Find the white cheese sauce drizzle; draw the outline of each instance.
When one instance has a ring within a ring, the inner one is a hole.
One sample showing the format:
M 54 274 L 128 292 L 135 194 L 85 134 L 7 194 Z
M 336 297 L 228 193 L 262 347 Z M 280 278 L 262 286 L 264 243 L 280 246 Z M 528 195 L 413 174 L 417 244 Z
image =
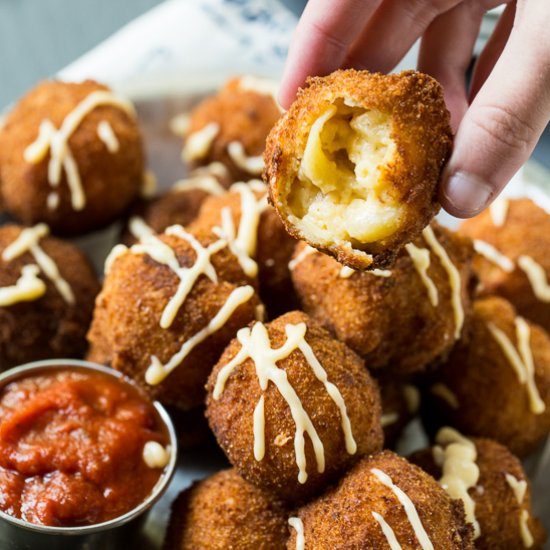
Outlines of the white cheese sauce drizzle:
M 531 257 L 527 255 L 521 255 L 517 261 L 518 265 L 526 275 L 532 288 L 534 294 L 536 298 L 543 302 L 548 303 L 550 302 L 550 286 L 548 282 L 545 269 Z
M 506 481 L 512 490 L 517 501 L 518 505 L 522 506 L 526 494 L 527 486 L 527 480 L 520 480 L 511 474 L 507 473 L 505 475 Z M 519 526 L 522 539 L 525 548 L 530 548 L 534 543 L 534 539 L 528 525 L 530 515 L 528 510 L 521 508 L 519 516 Z
M 507 273 L 514 271 L 514 263 L 508 257 L 503 254 L 495 247 L 486 241 L 475 239 L 473 242 L 475 251 L 486 259 L 494 264 Z
M 56 264 L 52 258 L 44 251 L 40 245 L 40 240 L 49 234 L 49 229 L 47 225 L 43 224 L 39 224 L 33 227 L 23 229 L 15 241 L 8 246 L 3 252 L 2 257 L 4 261 L 8 262 L 28 252 L 32 255 L 43 273 L 52 282 L 59 293 L 66 302 L 72 306 L 75 302 L 75 297 L 71 287 L 66 280 L 62 277 Z
M 85 118 L 89 114 L 99 106 L 111 106 L 119 109 L 134 117 L 135 111 L 131 102 L 109 91 L 99 90 L 91 93 L 70 112 L 66 116 L 58 130 L 49 119 L 43 120 L 39 128 L 38 138 L 24 150 L 24 161 L 34 164 L 41 162 L 49 152 L 50 156 L 48 167 L 48 180 L 50 185 L 55 188 L 59 186 L 63 169 L 67 179 L 67 184 L 71 193 L 71 204 L 73 209 L 77 211 L 82 210 L 86 204 L 86 200 L 77 163 L 69 146 L 69 140 Z
M 530 344 L 530 328 L 527 322 L 523 318 L 519 316 L 515 318 L 515 322 L 517 345 L 517 349 L 507 335 L 493 323 L 488 323 L 488 329 L 501 348 L 506 357 L 516 373 L 520 384 L 525 385 L 529 400 L 531 413 L 540 414 L 544 412 L 546 408 L 545 402 L 541 398 L 535 380 L 535 372 L 534 361 Z
M 304 528 L 302 520 L 298 517 L 292 517 L 288 519 L 288 523 L 296 532 L 296 550 L 305 550 L 305 541 Z
M 430 266 L 430 251 L 427 249 L 418 247 L 412 243 L 408 243 L 405 247 L 421 280 L 427 291 L 429 300 L 432 306 L 435 307 L 438 305 L 439 301 L 438 291 L 436 285 L 428 274 L 428 270 Z
M 213 143 L 220 131 L 220 127 L 218 123 L 212 122 L 200 129 L 187 136 L 182 152 L 182 158 L 184 162 L 191 162 L 202 159 L 207 156 Z
M 474 443 L 452 428 L 445 427 L 438 431 L 436 438 L 437 445 L 433 447 L 433 457 L 437 465 L 441 467 L 442 473 L 439 483 L 452 498 L 461 500 L 464 506 L 466 521 L 473 526 L 475 540 L 481 535 L 480 526 L 475 515 L 475 502 L 468 492 L 471 488 L 475 487 L 479 479 L 480 472 L 476 463 L 477 451 Z
M 399 543 L 393 530 L 383 517 L 378 513 L 373 511 L 372 515 L 379 525 L 391 549 L 392 550 L 402 550 L 402 547 Z
M 23 266 L 20 276 L 14 285 L 5 287 L 0 287 L 0 307 L 5 307 L 13 305 L 20 302 L 29 301 L 33 301 L 44 295 L 46 291 L 46 285 L 38 276 L 40 270 L 38 266 L 34 264 Z
M 128 223 L 128 230 L 136 239 L 141 240 L 145 238 L 155 234 L 155 231 L 146 223 L 144 219 L 138 216 L 132 216 Z
M 97 133 L 99 138 L 105 145 L 109 153 L 113 154 L 118 152 L 120 145 L 115 133 L 112 127 L 108 121 L 104 120 L 98 124 Z
M 227 149 L 228 155 L 238 168 L 252 175 L 260 175 L 264 168 L 263 155 L 253 156 L 248 156 L 245 151 L 243 144 L 238 141 L 233 141 L 228 144 Z
M 454 334 L 455 340 L 459 338 L 464 322 L 464 311 L 461 298 L 461 278 L 458 270 L 451 260 L 444 247 L 439 242 L 436 237 L 432 228 L 428 226 L 421 232 L 425 240 L 431 249 L 438 258 L 448 275 L 451 292 L 451 300 L 454 314 L 455 328 Z
M 459 408 L 460 404 L 456 395 L 449 387 L 442 383 L 434 383 L 430 388 L 430 393 L 440 398 L 448 404 L 451 408 L 455 409 Z
M 493 223 L 494 227 L 502 227 L 505 223 L 508 211 L 509 203 L 508 199 L 503 196 L 499 197 L 490 205 L 489 210 Z
M 381 470 L 376 468 L 372 468 L 371 471 L 375 476 L 384 486 L 388 487 L 397 498 L 400 503 L 403 507 L 409 521 L 422 550 L 434 550 L 434 547 L 424 527 L 414 504 L 406 493 L 400 489 L 397 485 L 395 485 L 391 477 Z M 384 533 L 387 539 L 388 535 Z
M 299 470 L 298 481 L 303 484 L 307 481 L 308 475 L 306 469 L 305 441 L 304 434 L 307 433 L 312 443 L 317 465 L 317 472 L 322 473 L 325 469 L 325 460 L 323 444 L 309 415 L 305 410 L 299 397 L 288 379 L 286 371 L 277 366 L 277 362 L 286 358 L 297 349 L 301 351 L 316 377 L 323 385 L 340 412 L 342 430 L 344 434 L 346 450 L 349 454 L 355 454 L 357 450 L 345 402 L 338 388 L 328 380 L 327 373 L 318 360 L 305 338 L 307 327 L 305 323 L 285 325 L 286 341 L 280 348 L 275 349 L 271 348 L 269 334 L 264 324 L 258 322 L 251 328 L 242 328 L 237 334 L 237 339 L 241 344 L 241 348 L 235 357 L 221 368 L 218 374 L 212 398 L 217 400 L 221 397 L 227 381 L 234 369 L 249 358 L 253 360 L 261 390 L 265 392 L 270 381 L 274 384 L 287 403 L 295 425 L 294 445 L 296 461 Z M 263 395 L 254 410 L 254 456 L 257 461 L 261 461 L 265 454 L 264 427 L 265 423 Z

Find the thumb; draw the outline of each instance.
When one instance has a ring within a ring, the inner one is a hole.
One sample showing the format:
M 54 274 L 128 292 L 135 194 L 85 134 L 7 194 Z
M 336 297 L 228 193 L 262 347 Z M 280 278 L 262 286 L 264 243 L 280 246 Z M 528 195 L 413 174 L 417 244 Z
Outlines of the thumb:
M 527 14 L 527 2 L 505 48 L 488 79 L 478 93 L 460 124 L 455 140 L 454 150 L 444 173 L 440 194 L 441 205 L 451 214 L 462 218 L 474 216 L 487 207 L 529 157 L 550 118 L 550 47 L 540 24 L 550 24 L 550 3 L 544 6 L 544 1 L 535 0 L 530 6 L 538 6 L 538 14 Z

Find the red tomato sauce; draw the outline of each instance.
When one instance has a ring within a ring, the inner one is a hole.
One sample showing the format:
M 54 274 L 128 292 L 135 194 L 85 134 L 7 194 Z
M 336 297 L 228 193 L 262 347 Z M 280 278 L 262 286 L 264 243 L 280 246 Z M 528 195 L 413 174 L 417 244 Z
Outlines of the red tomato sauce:
M 60 367 L 45 374 L 33 375 L 13 382 L 0 390 L 0 509 L 13 516 L 35 524 L 67 527 L 97 524 L 117 517 L 131 510 L 145 500 L 163 473 L 162 469 L 148 467 L 143 458 L 143 446 L 151 440 L 167 446 L 170 439 L 156 410 L 139 391 L 129 384 L 103 373 Z

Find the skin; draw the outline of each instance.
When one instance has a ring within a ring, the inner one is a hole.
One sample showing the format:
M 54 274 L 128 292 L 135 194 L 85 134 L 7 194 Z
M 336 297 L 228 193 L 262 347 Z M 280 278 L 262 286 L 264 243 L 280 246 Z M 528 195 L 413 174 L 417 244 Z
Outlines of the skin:
M 73 245 L 55 238 L 47 237 L 40 240 L 40 246 L 55 262 L 61 275 L 71 287 L 75 296 L 75 305 L 70 305 L 64 300 L 51 281 L 40 272 L 39 276 L 47 285 L 46 293 L 39 299 L 27 302 L 22 302 L 6 307 L 0 307 L 0 365 L 2 370 L 31 361 L 53 358 L 68 357 L 82 357 L 87 347 L 85 335 L 91 320 L 95 298 L 100 289 L 98 278 L 89 261 L 80 250 Z M 31 254 L 27 253 L 9 262 L 2 260 L 1 255 L 6 247 L 13 243 L 20 233 L 22 228 L 12 224 L 3 226 L 0 230 L 0 287 L 11 286 L 20 278 L 22 266 L 37 263 Z
M 407 252 L 403 249 L 391 270 L 392 277 L 380 277 L 368 272 L 357 272 L 348 278 L 340 277 L 341 265 L 329 256 L 318 253 L 308 255 L 292 271 L 293 282 L 303 309 L 364 358 L 369 369 L 401 376 L 426 371 L 429 366 L 447 355 L 454 343 L 454 315 L 451 303 L 451 292 L 447 273 L 432 253 L 428 274 L 438 289 L 439 303 L 437 307 L 431 305 L 426 290 Z M 462 303 L 467 316 L 474 287 L 471 268 L 472 246 L 469 240 L 451 231 L 434 224 L 434 232 L 460 273 L 462 286 Z M 422 237 L 414 242 L 420 248 L 428 247 Z M 297 247 L 294 258 L 304 249 L 302 244 Z
M 421 548 L 402 505 L 391 490 L 380 482 L 370 469 L 376 468 L 389 475 L 395 485 L 405 492 L 414 504 L 421 522 L 434 547 L 455 550 L 474 549 L 470 529 L 465 524 L 462 502 L 452 501 L 434 479 L 419 468 L 390 451 L 384 451 L 369 457 L 363 458 L 338 484 L 318 499 L 299 509 L 297 514 L 304 524 L 305 548 L 313 550 L 323 550 L 329 548 L 336 550 L 367 550 L 375 548 L 389 548 L 388 542 L 372 512 L 380 514 L 391 527 L 403 548 L 416 550 Z M 288 550 L 296 549 L 296 534 L 293 529 L 287 545 Z
M 357 449 L 355 454 L 347 453 L 339 409 L 316 376 L 300 350 L 293 351 L 288 357 L 277 362 L 277 366 L 284 371 L 310 417 L 324 446 L 325 470 L 322 474 L 317 471 L 315 457 L 309 436 L 305 434 L 305 453 L 308 478 L 304 484 L 299 483 L 294 444 L 295 424 L 288 405 L 273 383 L 269 383 L 266 390 L 262 391 L 259 385 L 254 360 L 248 359 L 235 369 L 227 381 L 224 391 L 216 401 L 212 395 L 219 371 L 240 351 L 241 345 L 236 339 L 232 341 L 213 370 L 207 385 L 207 417 L 218 442 L 234 466 L 245 479 L 259 487 L 263 488 L 290 502 L 303 501 L 325 489 L 362 456 L 380 450 L 382 446 L 381 409 L 378 387 L 365 368 L 360 358 L 343 344 L 333 339 L 328 332 L 301 312 L 290 312 L 267 324 L 272 349 L 280 348 L 286 340 L 285 325 L 305 322 L 308 328 L 305 338 L 333 384 L 337 387 L 344 399 Z M 264 396 L 265 432 L 265 455 L 260 462 L 254 458 L 253 416 L 255 407 L 262 395 Z
M 172 506 L 172 511 L 163 550 L 222 550 L 231 549 L 254 550 L 271 550 L 277 548 L 284 548 L 288 537 L 287 519 L 290 515 L 282 502 L 242 479 L 235 469 L 220 471 L 209 478 L 193 484 L 189 489 L 180 494 Z
M 327 75 L 341 66 L 384 72 L 391 71 L 417 39 L 421 38 L 418 68 L 439 80 L 443 86 L 456 133 L 454 151 L 442 179 L 439 201 L 448 212 L 459 217 L 471 217 L 483 210 L 498 194 L 513 175 L 529 157 L 550 118 L 550 40 L 546 31 L 550 25 L 550 6 L 546 0 L 508 0 L 504 14 L 478 60 L 469 93 L 466 87 L 466 74 L 483 15 L 489 9 L 503 3 L 499 0 L 413 0 L 406 2 L 375 0 L 366 3 L 359 0 L 310 0 L 298 25 L 291 46 L 281 86 L 280 101 L 287 109 L 308 75 Z
M 164 363 L 177 352 L 185 342 L 205 326 L 217 313 L 237 286 L 255 283 L 246 277 L 232 254 L 225 248 L 211 257 L 219 281 L 215 283 L 205 276 L 200 276 L 168 329 L 161 328 L 159 322 L 165 306 L 176 291 L 180 279 L 166 266 L 162 266 L 144 254 L 126 253 L 116 259 L 105 279 L 102 291 L 98 297 L 93 321 L 88 336 L 91 346 L 88 358 L 99 363 L 107 364 L 131 377 L 152 397 L 180 409 L 189 410 L 203 404 L 205 382 L 212 367 L 237 330 L 255 318 L 255 307 L 260 303 L 256 295 L 237 308 L 226 324 L 194 349 L 164 381 L 154 387 L 146 383 L 144 376 L 154 354 Z M 175 236 L 162 235 L 160 239 L 166 242 L 175 250 L 180 265 L 190 266 L 195 262 L 196 254 L 188 242 Z M 205 246 L 217 239 L 211 235 L 195 234 L 196 238 Z
M 531 504 L 531 490 L 529 481 L 519 460 L 504 446 L 490 439 L 472 438 L 477 454 L 476 463 L 479 469 L 479 478 L 476 486 L 469 489 L 468 493 L 475 502 L 475 516 L 480 526 L 480 535 L 475 541 L 475 547 L 479 550 L 507 550 L 511 548 L 524 548 L 524 543 L 520 533 L 519 516 L 526 509 L 529 513 L 528 527 L 534 538 L 534 542 L 530 549 L 535 550 L 541 549 L 545 538 L 544 529 L 539 520 L 532 515 Z M 438 480 L 442 474 L 441 467 L 434 462 L 431 448 L 416 452 L 409 459 L 419 466 Z M 516 479 L 527 482 L 527 490 L 521 505 L 518 503 L 513 491 L 506 480 L 506 474 L 513 475 Z
M 326 77 L 310 79 L 288 111 L 279 121 L 268 137 L 265 155 L 265 181 L 269 183 L 270 198 L 289 233 L 296 238 L 305 240 L 317 248 L 333 256 L 342 263 L 358 269 L 370 269 L 391 265 L 401 247 L 415 238 L 438 212 L 437 185 L 441 171 L 451 149 L 451 130 L 441 88 L 432 78 L 413 71 L 388 76 L 351 70 L 337 71 Z M 391 159 L 382 164 L 377 183 L 384 185 L 394 202 L 403 207 L 404 211 L 396 228 L 387 236 L 368 243 L 330 241 L 311 231 L 307 234 L 290 219 L 292 215 L 300 215 L 291 209 L 292 198 L 297 188 L 302 184 L 299 179 L 299 168 L 312 125 L 330 105 L 342 100 L 350 101 L 364 109 L 375 109 L 391 118 L 391 139 L 397 147 Z
M 446 401 L 427 391 L 423 400 L 425 420 L 430 427 L 449 425 L 472 436 L 487 437 L 506 445 L 514 454 L 523 457 L 534 451 L 550 431 L 550 337 L 539 327 L 530 323 L 531 335 L 530 342 L 534 361 L 535 383 L 546 408 L 541 414 L 535 414 L 531 411 L 529 398 L 524 385 L 520 384 L 517 374 L 488 328 L 488 323 L 492 323 L 506 334 L 513 344 L 517 345 L 514 321 L 516 313 L 512 305 L 503 299 L 494 297 L 477 300 L 474 304 L 472 315 L 463 340 L 456 346 L 446 362 L 435 374 L 431 382 L 445 384 L 458 400 L 458 408 L 453 407 Z
M 109 88 L 96 82 L 68 83 L 57 81 L 44 81 L 29 92 L 18 102 L 7 118 L 5 125 L 0 133 L 0 172 L 2 201 L 5 210 L 28 225 L 45 221 L 56 234 L 73 235 L 80 234 L 103 227 L 118 218 L 138 196 L 142 185 L 144 166 L 144 155 L 140 131 L 135 120 L 118 108 L 110 106 L 100 106 L 87 115 L 68 141 L 71 150 L 78 166 L 86 201 L 85 209 L 78 211 L 72 209 L 71 196 L 64 171 L 58 189 L 60 201 L 58 208 L 51 211 L 47 206 L 47 199 L 52 189 L 47 176 L 49 153 L 40 163 L 32 164 L 24 160 L 24 151 L 37 137 L 40 124 L 47 117 L 58 129 L 69 112 L 93 92 Z M 112 127 L 120 146 L 118 153 L 110 153 L 97 135 L 98 124 L 106 120 Z
M 460 228 L 460 232 L 474 239 L 480 239 L 489 243 L 514 263 L 514 270 L 509 274 L 477 253 L 474 262 L 474 268 L 480 280 L 481 287 L 479 292 L 481 296 L 497 295 L 505 298 L 513 304 L 519 314 L 539 325 L 547 331 L 550 331 L 550 305 L 536 297 L 525 273 L 517 265 L 517 259 L 523 255 L 528 255 L 543 267 L 548 281 L 550 278 L 550 258 L 548 251 L 550 244 L 550 215 L 529 199 L 508 200 L 508 211 L 503 227 L 495 227 L 491 214 L 488 210 L 463 223 Z

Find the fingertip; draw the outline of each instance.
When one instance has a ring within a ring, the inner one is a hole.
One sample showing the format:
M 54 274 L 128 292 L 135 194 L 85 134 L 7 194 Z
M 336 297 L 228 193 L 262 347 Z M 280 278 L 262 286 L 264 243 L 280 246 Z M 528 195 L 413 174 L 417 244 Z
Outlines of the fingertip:
M 462 171 L 452 171 L 448 170 L 444 175 L 443 179 L 439 192 L 439 200 L 443 208 L 451 215 L 460 218 L 470 218 L 475 216 L 485 209 L 494 199 L 498 195 L 498 190 L 482 178 L 474 174 Z

